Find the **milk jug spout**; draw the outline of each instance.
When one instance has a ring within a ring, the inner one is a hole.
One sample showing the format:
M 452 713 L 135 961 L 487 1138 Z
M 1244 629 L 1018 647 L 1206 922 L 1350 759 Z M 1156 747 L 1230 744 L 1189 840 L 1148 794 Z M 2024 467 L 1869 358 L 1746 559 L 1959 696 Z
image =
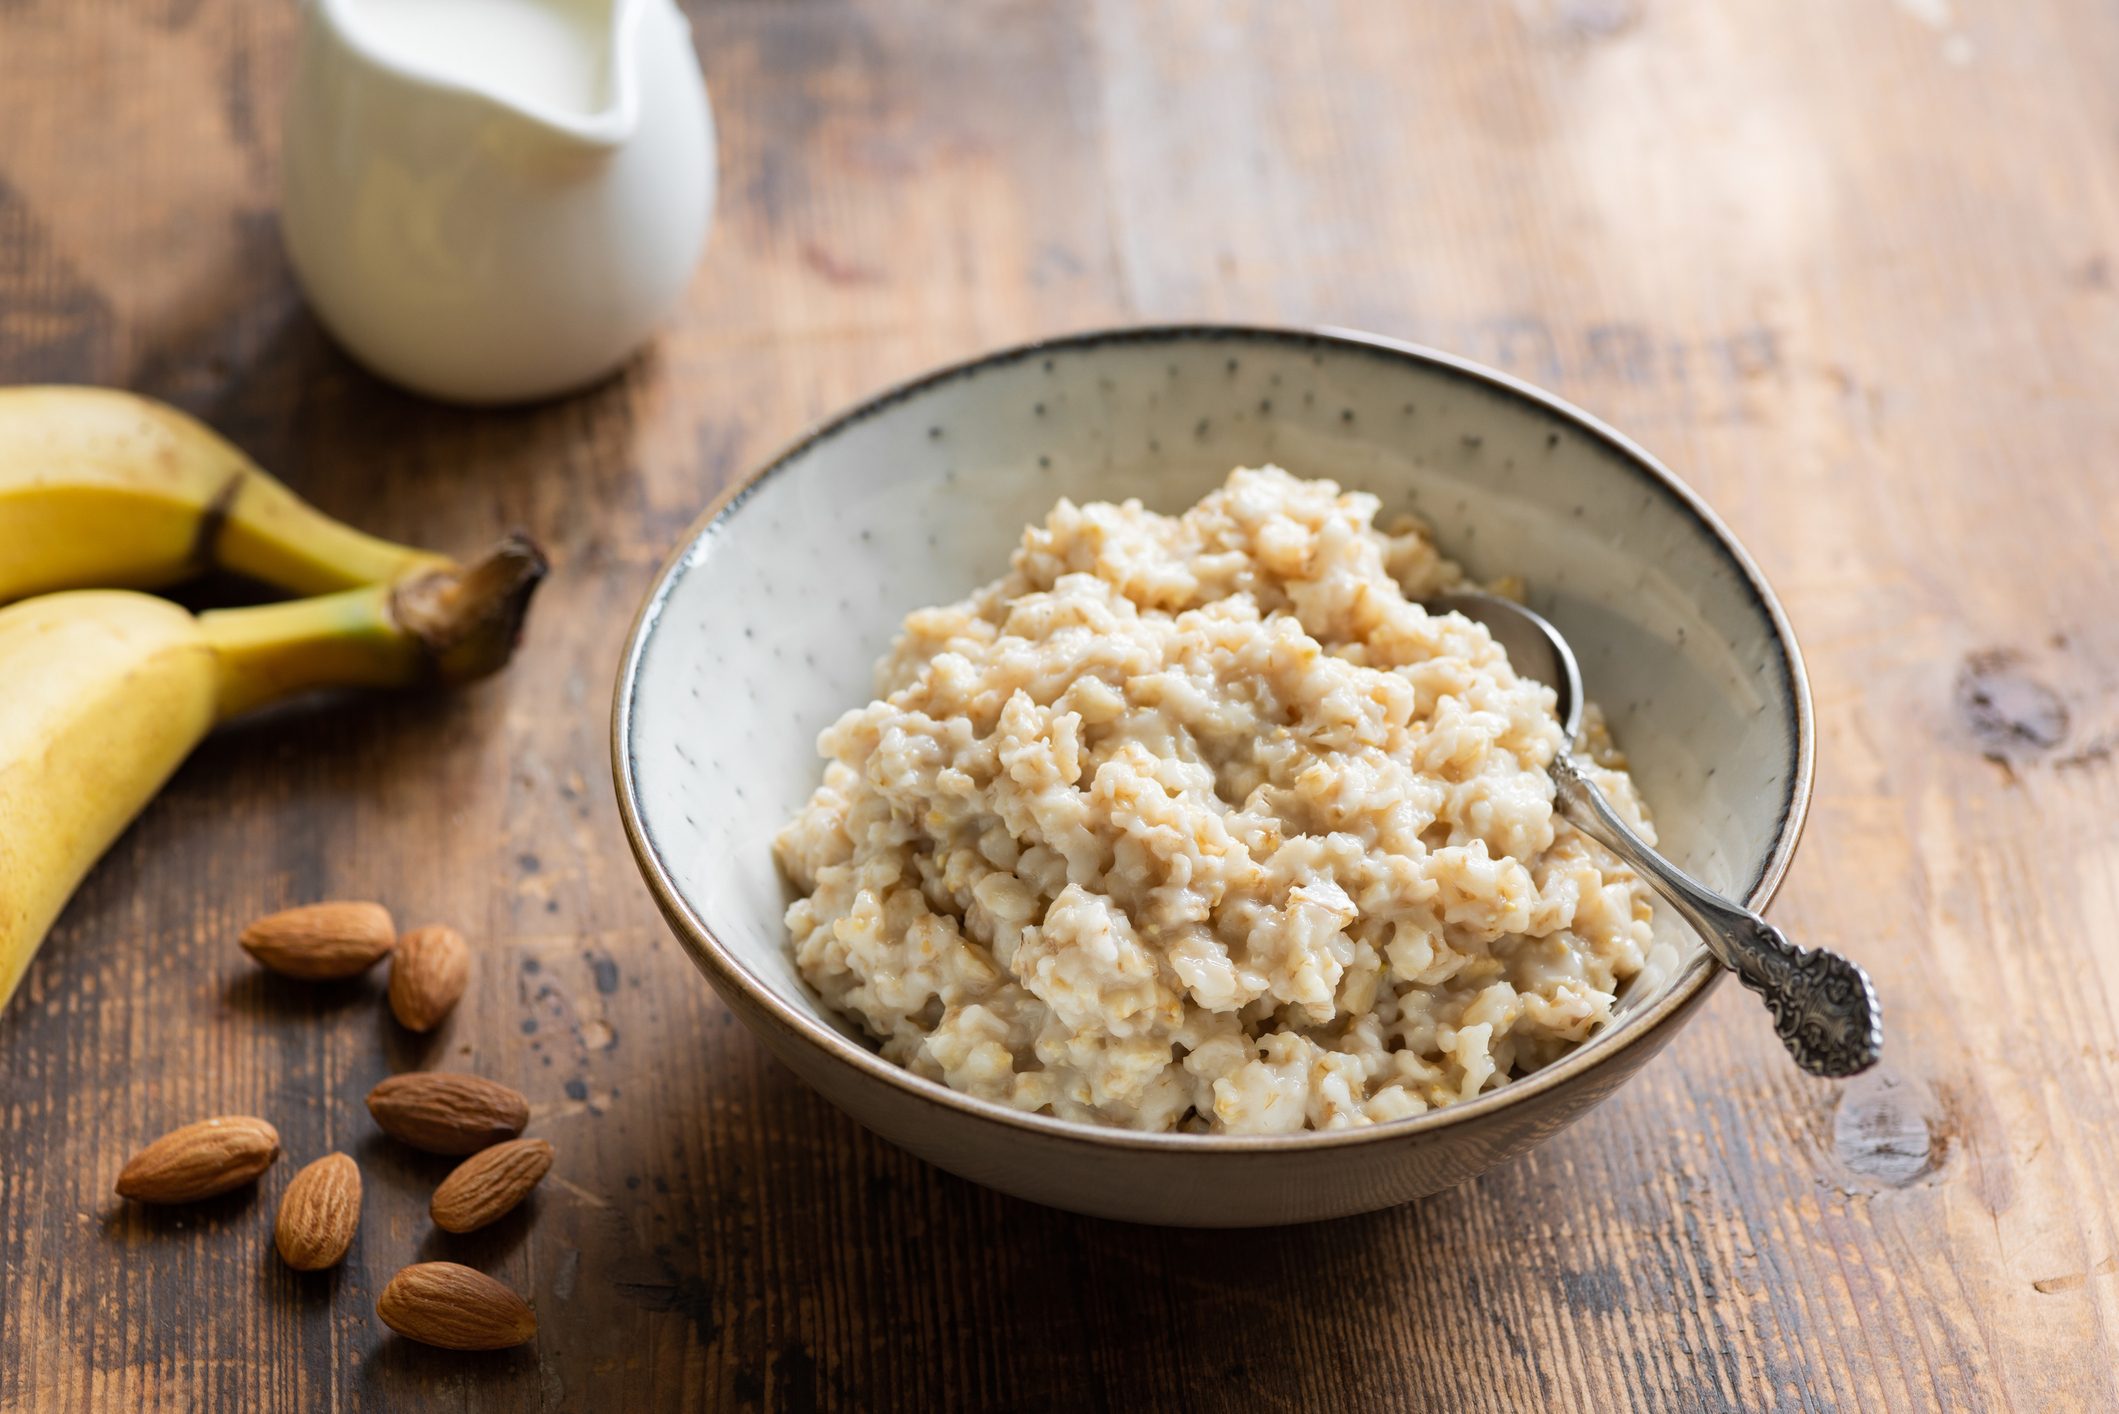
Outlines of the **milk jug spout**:
M 442 95 L 455 94 L 491 105 L 495 118 L 520 124 L 520 136 L 574 148 L 615 150 L 637 130 L 640 113 L 639 55 L 632 39 L 654 0 L 315 0 L 319 21 L 333 27 L 360 58 Z

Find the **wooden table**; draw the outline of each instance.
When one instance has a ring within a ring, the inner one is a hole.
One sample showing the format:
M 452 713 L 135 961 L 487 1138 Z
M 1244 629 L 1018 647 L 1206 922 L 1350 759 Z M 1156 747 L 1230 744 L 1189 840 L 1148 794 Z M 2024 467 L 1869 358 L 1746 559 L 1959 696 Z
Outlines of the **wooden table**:
M 336 353 L 298 302 L 276 235 L 277 130 L 298 18 L 286 2 L 22 0 L 0 6 L 0 379 L 118 383 L 206 416 L 330 510 L 383 533 L 468 552 L 512 524 L 541 536 L 556 563 L 517 666 L 478 691 L 283 714 L 212 740 L 90 878 L 0 1026 L 0 1406 L 13 1410 L 897 1408 L 2074 1409 L 2119 1407 L 2119 625 L 2119 11 L 2084 0 L 1524 0 L 1471 3 L 698 3 L 690 6 L 722 124 L 723 202 L 708 261 L 670 334 L 616 381 L 523 412 L 454 412 L 390 391 Z M 1729 986 L 1644 1076 L 1582 1124 L 1464 1190 L 1369 1219 L 1241 1236 L 1137 1229 L 1025 1206 L 936 1172 L 866 1135 L 764 1057 L 663 932 L 623 847 L 607 772 L 606 713 L 623 628 L 658 561 L 703 503 L 809 421 L 899 376 L 1003 342 L 1097 323 L 1196 316 L 1351 325 L 1443 345 L 1549 385 L 1647 442 L 1723 510 L 1785 597 L 1809 654 L 1822 740 L 1813 822 L 1775 916 L 1872 968 L 1891 1024 L 1887 1066 L 1844 1087 L 1797 1075 L 1746 994 Z M 271 1255 L 271 1213 L 290 1161 L 254 1194 L 157 1214 L 110 1196 L 123 1156 L 171 1123 L 226 1110 L 269 1116 L 297 1160 L 340 1146 L 363 1162 L 370 1196 L 355 1256 L 337 1276 L 297 1278 Z M 472 1239 L 441 1241 L 424 1219 L 433 1164 L 379 1141 L 360 1098 L 385 1073 L 427 1063 L 474 1068 L 523 1087 L 561 1160 L 530 1211 Z M 262 977 L 233 946 L 247 918 L 317 896 L 380 897 L 406 921 L 454 920 L 480 949 L 467 1003 L 430 1046 L 393 1031 L 368 984 L 319 992 Z M 440 1254 L 475 1262 L 534 1297 L 542 1333 L 514 1354 L 453 1358 L 390 1338 L 372 1301 L 398 1264 Z

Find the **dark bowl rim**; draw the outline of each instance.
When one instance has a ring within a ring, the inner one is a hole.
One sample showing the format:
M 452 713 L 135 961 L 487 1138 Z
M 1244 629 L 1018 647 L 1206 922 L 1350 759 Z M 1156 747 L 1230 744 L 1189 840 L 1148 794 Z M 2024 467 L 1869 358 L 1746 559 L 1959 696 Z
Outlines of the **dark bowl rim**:
M 1107 1128 L 1014 1109 L 958 1092 L 906 1070 L 793 1007 L 736 961 L 679 891 L 641 817 L 634 780 L 632 717 L 643 652 L 672 590 L 752 493 L 817 445 L 897 403 L 984 370 L 1112 345 L 1194 342 L 1266 343 L 1362 354 L 1464 379 L 1530 405 L 1605 444 L 1697 522 L 1730 563 L 1771 626 L 1794 731 L 1785 798 L 1772 847 L 1746 895 L 1752 909 L 1764 910 L 1785 876 L 1806 824 L 1815 764 L 1813 704 L 1802 656 L 1786 612 L 1749 553 L 1703 499 L 1644 448 L 1593 415 L 1513 375 L 1416 343 L 1344 328 L 1189 322 L 1108 327 L 1049 336 L 956 361 L 887 387 L 809 428 L 717 498 L 693 521 L 661 566 L 630 626 L 613 698 L 611 732 L 613 778 L 628 845 L 658 907 L 698 966 L 718 988 L 736 988 L 758 1013 L 837 1061 L 920 1102 L 1055 1141 L 1164 1152 L 1284 1155 L 1299 1150 L 1406 1141 L 1464 1125 L 1576 1083 L 1689 1012 L 1688 1003 L 1719 980 L 1722 969 L 1703 952 L 1693 958 L 1661 998 L 1555 1062 L 1477 1097 L 1401 1120 L 1355 1128 L 1262 1135 L 1153 1133 Z

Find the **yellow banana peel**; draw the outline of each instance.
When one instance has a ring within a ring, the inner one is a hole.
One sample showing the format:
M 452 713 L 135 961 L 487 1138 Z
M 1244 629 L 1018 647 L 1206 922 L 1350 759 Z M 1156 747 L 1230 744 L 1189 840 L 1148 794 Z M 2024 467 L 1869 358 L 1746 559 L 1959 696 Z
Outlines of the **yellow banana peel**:
M 435 569 L 400 580 L 282 604 L 192 613 L 159 598 L 124 590 L 84 590 L 43 595 L 0 609 L 0 1001 L 10 997 L 57 915 L 86 873 L 215 723 L 310 690 L 335 687 L 386 687 L 467 680 L 499 669 L 511 655 L 531 595 L 546 569 L 543 557 L 529 541 L 514 537 L 468 568 Z
M 159 588 L 214 567 L 230 570 L 301 595 L 317 595 L 448 567 L 449 558 L 369 536 L 323 514 L 206 426 L 172 407 L 124 391 L 85 387 L 0 387 L 0 603 L 55 590 L 92 587 Z

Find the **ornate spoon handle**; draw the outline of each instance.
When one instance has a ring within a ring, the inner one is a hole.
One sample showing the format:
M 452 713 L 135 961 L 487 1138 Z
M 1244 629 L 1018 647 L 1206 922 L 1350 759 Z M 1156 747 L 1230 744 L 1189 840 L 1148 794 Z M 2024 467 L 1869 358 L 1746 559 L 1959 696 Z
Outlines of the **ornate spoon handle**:
M 1624 823 L 1571 755 L 1561 754 L 1550 767 L 1562 816 L 1632 866 L 1698 931 L 1713 955 L 1767 1002 L 1782 1042 L 1802 1069 L 1826 1077 L 1846 1077 L 1870 1068 L 1879 1058 L 1882 1042 L 1880 1009 L 1868 976 L 1858 964 L 1825 949 L 1800 950 L 1762 916 L 1706 888 L 1653 850 Z

